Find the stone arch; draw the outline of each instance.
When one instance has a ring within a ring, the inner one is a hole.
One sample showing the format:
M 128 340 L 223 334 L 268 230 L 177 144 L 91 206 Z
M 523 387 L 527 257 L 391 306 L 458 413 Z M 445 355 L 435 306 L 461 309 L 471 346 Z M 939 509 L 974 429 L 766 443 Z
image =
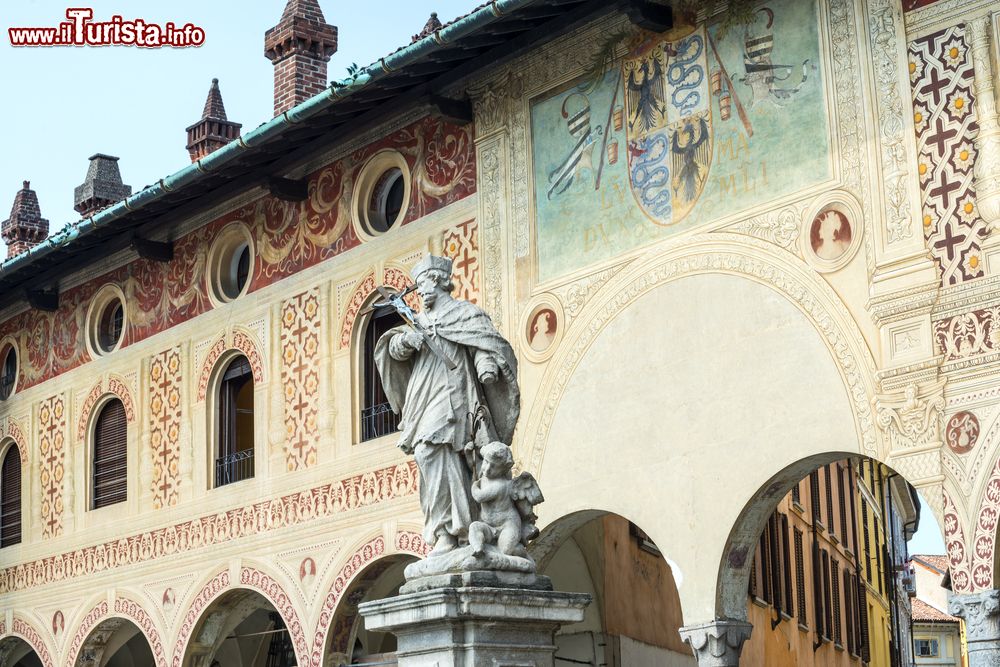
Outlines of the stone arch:
M 246 357 L 248 361 L 252 372 L 255 385 L 263 383 L 265 378 L 263 358 L 260 347 L 254 336 L 244 329 L 236 329 L 220 338 L 213 344 L 201 365 L 198 387 L 198 401 L 204 401 L 213 379 L 228 360 L 238 353 Z
M 5 423 L 3 429 L 0 429 L 0 441 L 7 439 L 17 445 L 22 467 L 27 466 L 29 462 L 28 455 L 28 443 L 23 430 L 18 422 L 12 417 L 5 417 Z
M 356 339 L 361 328 L 358 324 L 360 311 L 377 296 L 377 287 L 384 286 L 397 290 L 402 290 L 413 284 L 406 270 L 401 266 L 390 264 L 383 268 L 378 279 L 374 270 L 368 272 L 356 285 L 351 293 L 345 313 L 341 321 L 339 344 L 339 349 L 348 349 Z M 409 306 L 415 310 L 419 310 L 420 302 L 413 293 L 405 298 Z
M 166 667 L 167 659 L 160 633 L 151 616 L 141 604 L 130 598 L 120 596 L 111 601 L 105 599 L 92 606 L 77 626 L 66 657 L 69 665 L 74 665 L 78 662 L 80 654 L 93 634 L 109 621 L 118 620 L 128 621 L 142 634 L 153 656 L 155 667 Z M 110 637 L 104 637 L 102 641 L 106 642 Z
M 719 568 L 719 576 L 717 588 L 717 614 L 722 618 L 744 619 L 749 576 L 749 568 L 755 546 L 770 515 L 779 501 L 787 495 L 797 483 L 821 466 L 856 455 L 856 452 L 842 451 L 832 451 L 811 456 L 791 463 L 765 481 L 754 495 L 747 501 L 743 511 L 733 525 Z M 947 529 L 942 527 L 942 539 L 947 539 Z M 897 472 L 900 477 L 907 479 Z
M 308 645 L 301 616 L 294 606 L 293 598 L 275 575 L 264 565 L 256 562 L 246 562 L 240 565 L 237 581 L 232 580 L 230 569 L 219 571 L 209 578 L 192 600 L 184 616 L 174 644 L 171 665 L 177 667 L 183 665 L 194 631 L 213 604 L 228 593 L 243 590 L 260 596 L 279 613 L 292 639 L 298 665 L 308 665 Z
M 99 378 L 88 393 L 87 397 L 81 407 L 77 425 L 77 440 L 80 442 L 84 441 L 93 416 L 104 403 L 111 397 L 118 398 L 122 403 L 125 410 L 127 422 L 134 425 L 135 419 L 135 405 L 131 392 L 125 382 L 119 377 L 112 375 L 105 382 L 104 378 Z
M 44 667 L 55 667 L 56 663 L 52 659 L 53 651 L 45 642 L 40 632 L 29 622 L 19 615 L 15 613 L 10 627 L 8 628 L 5 621 L 0 621 L 0 646 L 9 638 L 14 637 L 24 641 L 37 656 Z
M 596 506 L 630 518 L 659 543 L 670 544 L 685 613 L 693 622 L 714 618 L 718 568 L 731 527 L 744 508 L 743 504 L 773 473 L 773 469 L 817 453 L 838 450 L 879 458 L 883 440 L 873 418 L 874 362 L 856 323 L 831 288 L 801 262 L 761 242 L 712 233 L 646 253 L 612 277 L 575 319 L 545 372 L 537 399 L 514 447 L 523 467 L 535 473 L 547 497 L 539 512 L 542 522 Z M 699 531 L 698 542 L 684 538 L 691 514 L 704 511 L 706 478 L 729 493 L 711 498 L 712 516 Z M 609 401 L 611 396 L 630 396 L 628 401 Z
M 421 557 L 425 556 L 429 550 L 422 537 L 418 527 L 399 529 L 390 541 L 383 534 L 371 535 L 366 539 L 357 542 L 342 566 L 332 577 L 332 581 L 326 586 L 319 589 L 328 591 L 323 597 L 315 630 L 309 664 L 313 667 L 322 667 L 331 628 L 342 597 L 361 573 L 378 560 L 391 556 L 405 554 Z

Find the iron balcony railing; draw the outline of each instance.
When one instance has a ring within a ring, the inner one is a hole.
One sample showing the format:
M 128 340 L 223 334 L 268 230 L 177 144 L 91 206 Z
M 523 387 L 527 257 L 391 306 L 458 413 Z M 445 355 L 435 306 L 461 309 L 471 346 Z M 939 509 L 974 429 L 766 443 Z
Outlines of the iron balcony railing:
M 397 431 L 399 423 L 399 416 L 394 413 L 389 403 L 385 402 L 363 409 L 361 413 L 361 440 L 366 441 L 381 437 Z
M 246 449 L 217 458 L 215 470 L 215 486 L 218 487 L 252 478 L 254 474 L 254 449 Z

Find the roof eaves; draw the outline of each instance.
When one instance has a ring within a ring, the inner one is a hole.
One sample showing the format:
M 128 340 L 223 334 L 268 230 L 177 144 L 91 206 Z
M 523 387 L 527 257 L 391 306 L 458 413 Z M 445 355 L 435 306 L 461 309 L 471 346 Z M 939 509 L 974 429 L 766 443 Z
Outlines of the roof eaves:
M 338 82 L 333 82 L 322 92 L 268 121 L 197 161 L 89 217 L 67 225 L 38 245 L 0 263 L 0 278 L 21 269 L 93 232 L 148 205 L 169 193 L 174 193 L 218 170 L 243 153 L 265 143 L 293 125 L 300 123 L 340 101 L 356 94 L 374 82 L 405 67 L 430 53 L 474 32 L 511 12 L 535 3 L 541 0 L 491 0 L 464 16 L 449 23 L 433 33 L 384 57 L 362 69 L 358 74 Z

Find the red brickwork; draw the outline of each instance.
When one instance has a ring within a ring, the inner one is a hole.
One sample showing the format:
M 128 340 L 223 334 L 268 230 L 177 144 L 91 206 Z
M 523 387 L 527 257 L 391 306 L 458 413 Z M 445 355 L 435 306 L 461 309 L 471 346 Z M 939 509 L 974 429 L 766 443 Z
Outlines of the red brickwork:
M 30 181 L 24 181 L 22 189 L 16 194 L 9 218 L 0 224 L 0 234 L 7 245 L 8 251 L 7 257 L 11 258 L 33 247 L 47 238 L 49 227 L 48 220 L 41 218 L 40 208 L 36 194 L 30 187 Z
M 278 115 L 324 90 L 327 85 L 327 63 L 337 49 L 337 28 L 326 22 L 317 0 L 289 0 L 278 24 L 265 33 L 265 55 L 274 65 L 274 116 Z

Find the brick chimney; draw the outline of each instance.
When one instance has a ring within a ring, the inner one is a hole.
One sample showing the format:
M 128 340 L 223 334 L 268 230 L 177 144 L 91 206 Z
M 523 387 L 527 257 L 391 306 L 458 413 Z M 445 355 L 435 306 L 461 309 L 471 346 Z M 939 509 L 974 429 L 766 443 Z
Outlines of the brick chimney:
M 123 184 L 118 165 L 118 157 L 98 153 L 89 158 L 90 162 L 84 183 L 76 187 L 74 191 L 74 209 L 84 217 L 88 217 L 101 210 L 130 195 L 132 191 L 130 186 Z
M 265 33 L 265 56 L 274 64 L 274 116 L 278 115 L 324 90 L 327 86 L 327 63 L 337 49 L 337 28 L 326 22 L 317 0 L 289 0 L 278 24 Z
M 38 200 L 35 192 L 31 190 L 29 181 L 23 181 L 23 188 L 16 194 L 9 219 L 0 223 L 0 235 L 7 245 L 9 259 L 24 252 L 45 240 L 48 236 L 49 224 L 48 220 L 41 218 Z
M 192 163 L 202 158 L 238 137 L 242 126 L 238 123 L 228 121 L 217 79 L 213 77 L 211 86 L 205 103 L 201 120 L 187 128 L 187 147 Z

